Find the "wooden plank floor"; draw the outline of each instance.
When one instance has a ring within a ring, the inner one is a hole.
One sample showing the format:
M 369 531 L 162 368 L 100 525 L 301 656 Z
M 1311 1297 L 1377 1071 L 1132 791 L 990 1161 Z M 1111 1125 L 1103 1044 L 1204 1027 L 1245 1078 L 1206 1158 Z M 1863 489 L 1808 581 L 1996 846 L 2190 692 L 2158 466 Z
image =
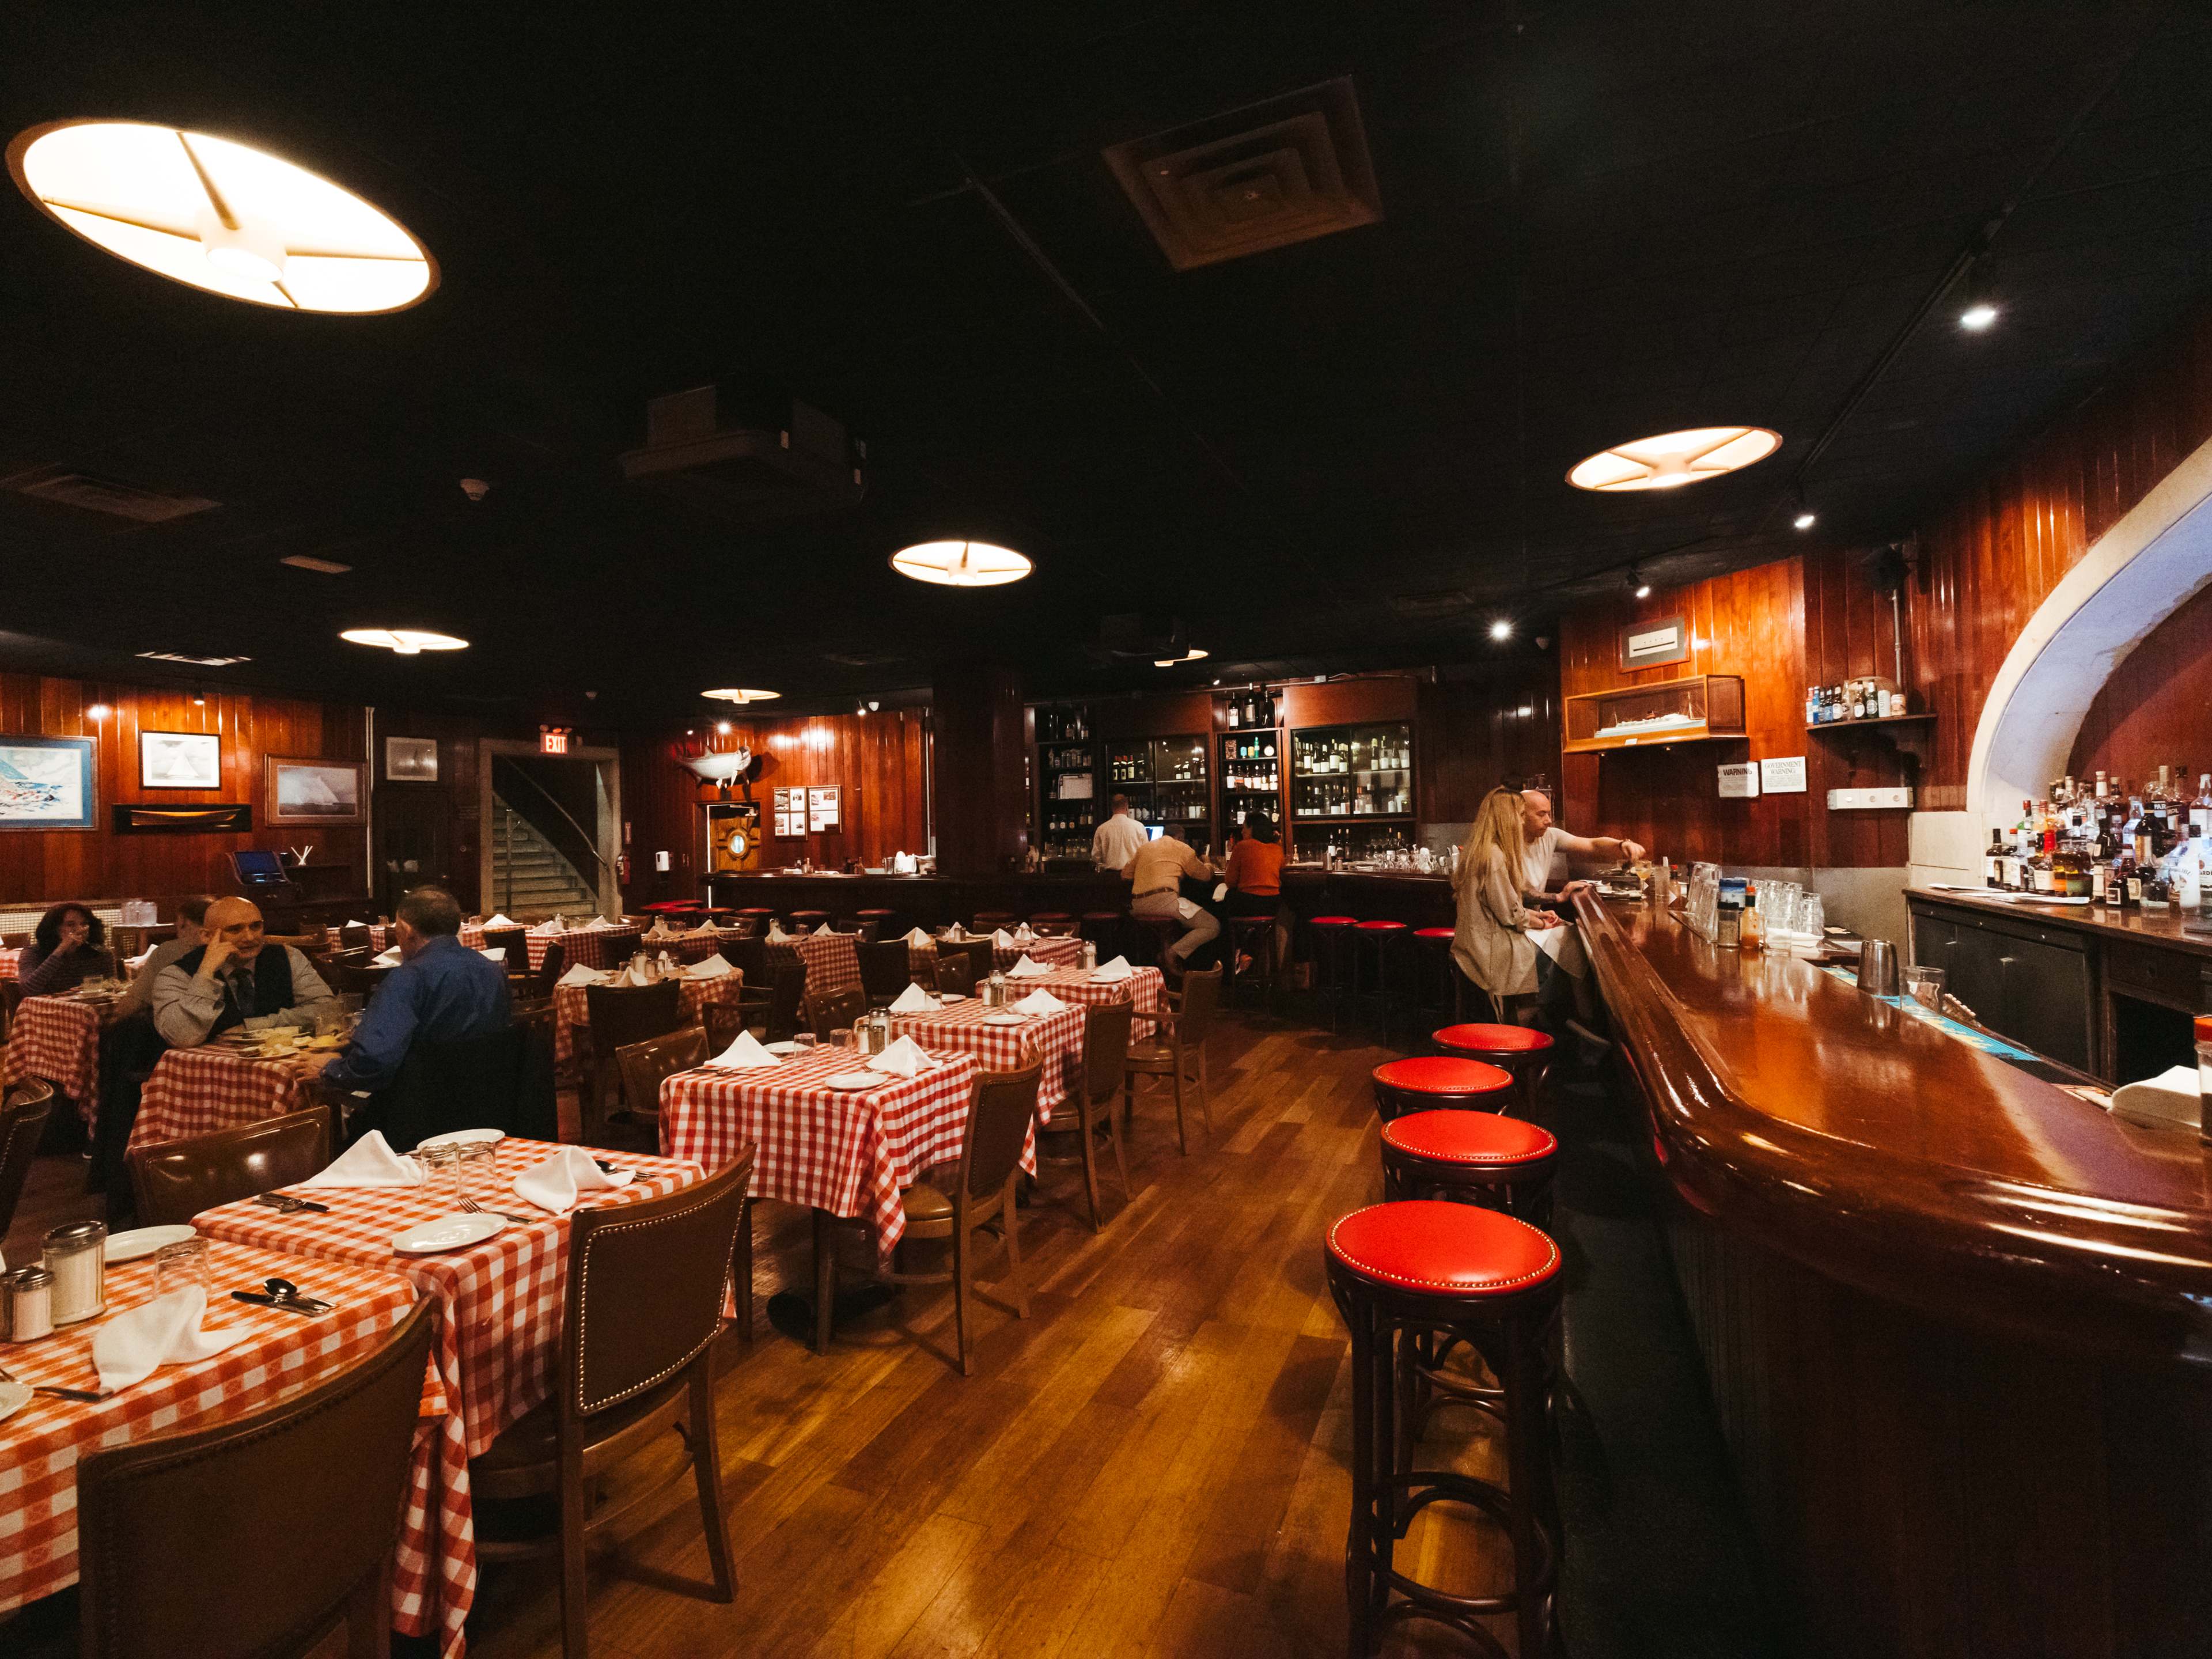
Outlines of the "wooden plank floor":
M 1328 1219 L 1380 1194 L 1368 1069 L 1391 1053 L 1287 1024 L 1230 1018 L 1212 1048 L 1214 1143 L 1180 1158 L 1166 1095 L 1145 1094 L 1128 1143 L 1135 1196 L 1125 1210 L 1114 1193 L 1103 1236 L 1082 1219 L 1080 1170 L 1051 1167 L 1022 1222 L 1032 1316 L 1019 1322 L 988 1296 L 1004 1264 L 995 1243 L 980 1247 L 985 1288 L 971 1377 L 952 1366 L 950 1294 L 915 1290 L 817 1357 L 766 1326 L 720 1380 L 718 1419 L 739 1589 L 730 1605 L 683 1596 L 627 1578 L 617 1560 L 596 1565 L 590 1583 L 592 1652 L 605 1659 L 923 1659 L 923 1656 L 1182 1656 L 1186 1659 L 1340 1655 L 1344 1651 L 1343 1546 L 1349 1498 L 1348 1344 L 1322 1279 L 1320 1243 Z M 471 1622 L 471 1651 L 482 1659 L 538 1659 L 559 1654 L 556 1583 L 550 1565 L 487 1571 Z M 1497 1532 L 1442 1507 L 1427 1510 L 1399 1558 L 1418 1577 L 1468 1590 L 1498 1587 L 1504 1556 Z M 629 1542 L 628 1553 L 658 1571 L 704 1579 L 702 1535 L 687 1486 Z M 803 1212 L 769 1204 L 759 1211 L 758 1294 L 809 1282 L 809 1230 Z M 1439 1416 L 1448 1462 L 1494 1475 L 1497 1449 L 1469 1413 Z M 49 1158 L 18 1236 L 76 1206 L 74 1170 Z M 1420 1625 L 1395 1636 L 1391 1654 L 1465 1652 L 1464 1642 Z

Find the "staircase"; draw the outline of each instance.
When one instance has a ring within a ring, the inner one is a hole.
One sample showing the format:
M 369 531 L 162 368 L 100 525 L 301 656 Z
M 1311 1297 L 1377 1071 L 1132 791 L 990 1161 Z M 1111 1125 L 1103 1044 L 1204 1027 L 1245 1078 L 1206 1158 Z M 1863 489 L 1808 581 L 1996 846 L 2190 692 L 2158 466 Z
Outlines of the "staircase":
M 588 921 L 599 909 L 596 890 L 580 876 L 573 864 L 555 848 L 528 821 L 495 794 L 492 804 L 492 884 L 483 898 L 486 909 L 497 908 L 517 921 L 538 921 L 559 914 L 572 920 Z

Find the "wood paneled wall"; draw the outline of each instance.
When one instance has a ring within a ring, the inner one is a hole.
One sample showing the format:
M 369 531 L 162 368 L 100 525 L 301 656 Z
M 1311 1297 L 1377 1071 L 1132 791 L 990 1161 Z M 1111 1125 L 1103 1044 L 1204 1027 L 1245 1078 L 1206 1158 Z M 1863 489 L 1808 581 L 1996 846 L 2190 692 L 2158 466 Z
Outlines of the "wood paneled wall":
M 1462 679 L 1439 679 L 1419 684 L 1416 720 L 1416 812 L 1423 823 L 1470 823 L 1483 797 L 1493 787 L 1542 780 L 1557 787 L 1560 779 L 1559 669 L 1556 655 L 1548 654 Z
M 808 858 L 819 867 L 838 868 L 852 858 L 879 865 L 894 851 L 927 851 L 928 715 L 922 710 L 888 710 L 866 715 L 735 720 L 732 732 L 708 739 L 716 751 L 746 746 L 776 758 L 777 771 L 754 789 L 768 830 L 770 788 L 833 784 L 842 787 L 843 829 L 794 840 L 768 840 L 762 863 L 769 868 Z M 623 890 L 629 903 L 699 897 L 704 846 L 696 778 L 670 757 L 671 731 L 651 738 L 629 738 L 621 744 L 627 853 L 630 860 L 630 880 Z M 669 850 L 672 869 L 663 876 L 653 868 L 655 850 Z
M 97 738 L 96 827 L 88 830 L 0 830 L 0 897 L 15 903 L 78 896 L 154 898 L 167 916 L 175 899 L 189 893 L 235 891 L 225 855 L 234 849 L 311 847 L 310 865 L 342 864 L 351 871 L 345 889 L 364 891 L 365 830 L 358 826 L 268 826 L 263 761 L 268 756 L 353 760 L 364 757 L 363 712 L 359 706 L 212 690 L 198 693 L 24 675 L 0 674 L 0 734 Z M 143 789 L 139 784 L 138 738 L 142 730 L 216 734 L 222 738 L 222 787 L 215 791 Z M 117 804 L 200 805 L 251 803 L 256 828 L 248 834 L 113 833 L 109 808 Z M 96 720 L 86 711 L 102 703 L 112 712 Z
M 1029 802 L 1032 795 L 1025 735 L 1030 723 L 1016 673 L 983 662 L 941 665 L 933 684 L 931 720 L 935 742 L 931 783 L 938 871 L 951 877 L 984 877 L 1004 872 L 1029 849 Z
M 2093 543 L 2212 433 L 2212 309 L 2208 307 L 2124 366 L 2103 387 L 1978 480 L 1919 533 L 1917 565 L 1908 599 L 1912 659 L 1920 665 L 1920 687 L 1939 715 L 1922 805 L 1931 810 L 1961 810 L 1974 732 L 1990 685 L 2025 622 Z
M 370 890 L 377 896 L 379 908 L 388 912 L 401 890 L 427 883 L 444 885 L 454 893 L 465 911 L 481 908 L 480 739 L 488 737 L 527 738 L 535 734 L 519 726 L 496 731 L 472 715 L 380 708 L 375 712 L 374 770 L 377 869 L 370 873 Z M 433 738 L 438 744 L 439 768 L 437 781 L 389 781 L 385 776 L 384 739 L 389 736 Z
M 2154 775 L 2159 765 L 2183 766 L 2193 788 L 2197 775 L 2212 770 L 2212 587 L 2201 592 L 2161 623 L 2118 666 L 2091 706 L 2071 752 L 2067 770 L 2088 779 L 2099 769 L 2135 781 Z

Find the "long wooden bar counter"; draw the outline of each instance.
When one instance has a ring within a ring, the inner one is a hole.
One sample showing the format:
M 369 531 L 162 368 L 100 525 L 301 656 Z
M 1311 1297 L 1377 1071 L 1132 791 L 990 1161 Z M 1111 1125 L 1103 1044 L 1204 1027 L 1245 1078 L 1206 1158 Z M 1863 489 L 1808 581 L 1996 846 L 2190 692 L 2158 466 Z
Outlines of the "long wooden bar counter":
M 1794 1653 L 1814 1656 L 2212 1654 L 2212 1184 L 2195 1135 L 2142 1129 L 1800 959 L 1719 949 L 1665 914 L 1583 896 L 1576 904 L 1617 1038 L 1622 1085 L 1645 1116 L 1677 1275 L 1703 1350 L 1712 1394 Z
M 1001 909 L 1023 917 L 1047 909 L 1078 915 L 1087 909 L 1123 910 L 1127 904 L 1128 884 L 1111 873 L 1020 874 L 974 878 L 928 875 L 853 875 L 817 872 L 802 874 L 773 872 L 714 874 L 703 878 L 712 903 L 733 907 L 769 906 L 781 914 L 798 908 L 823 909 L 839 918 L 866 908 L 890 908 L 909 925 L 941 926 L 957 919 L 965 923 L 979 910 Z

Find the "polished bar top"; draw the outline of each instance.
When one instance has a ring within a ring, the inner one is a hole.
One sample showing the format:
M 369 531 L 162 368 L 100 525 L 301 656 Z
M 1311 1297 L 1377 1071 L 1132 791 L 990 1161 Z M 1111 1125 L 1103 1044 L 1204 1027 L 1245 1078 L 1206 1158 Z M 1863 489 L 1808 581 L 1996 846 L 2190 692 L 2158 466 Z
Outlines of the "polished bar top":
M 2142 1129 L 1882 1002 L 1800 958 L 1722 949 L 1695 936 L 1675 915 L 1583 894 L 1575 903 L 1626 1064 L 1643 1089 L 1657 1158 L 1686 1201 L 1820 1273 L 1932 1315 L 2072 1345 L 2212 1364 L 2212 1187 L 2206 1155 L 2193 1133 Z
M 2212 957 L 2212 932 L 2191 933 L 2185 930 L 2184 914 L 2176 908 L 2165 911 L 2113 910 L 2100 905 L 2068 906 L 1982 897 L 1976 893 L 1908 887 L 1907 897 L 1933 903 L 1957 905 L 1980 914 L 2004 915 L 2109 939 L 2118 939 Z

